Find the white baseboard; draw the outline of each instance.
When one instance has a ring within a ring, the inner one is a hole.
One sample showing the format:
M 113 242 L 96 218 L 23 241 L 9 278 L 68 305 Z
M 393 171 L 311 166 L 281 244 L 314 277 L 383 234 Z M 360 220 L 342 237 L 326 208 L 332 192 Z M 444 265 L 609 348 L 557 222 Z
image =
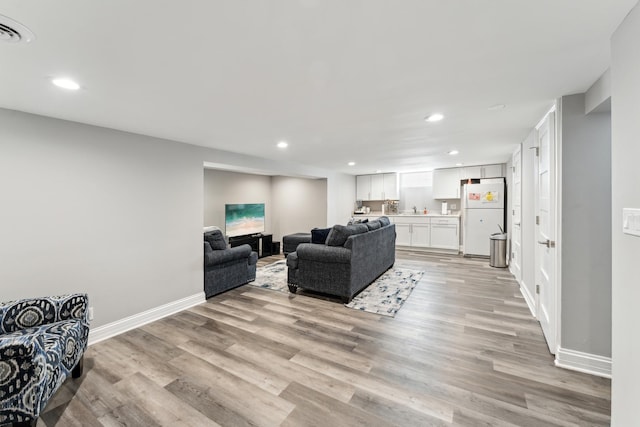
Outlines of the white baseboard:
M 536 318 L 537 318 L 537 316 L 535 306 L 535 300 L 534 296 L 530 294 L 528 289 L 524 282 L 520 282 L 520 289 L 521 293 L 523 296 L 532 315 Z
M 605 357 L 562 348 L 559 348 L 556 354 L 555 365 L 559 367 L 598 376 L 607 378 L 611 378 L 612 366 L 612 362 L 610 357 Z
M 191 296 L 165 304 L 102 326 L 90 329 L 88 344 L 91 345 L 133 329 L 175 313 L 197 305 L 206 301 L 204 291 Z

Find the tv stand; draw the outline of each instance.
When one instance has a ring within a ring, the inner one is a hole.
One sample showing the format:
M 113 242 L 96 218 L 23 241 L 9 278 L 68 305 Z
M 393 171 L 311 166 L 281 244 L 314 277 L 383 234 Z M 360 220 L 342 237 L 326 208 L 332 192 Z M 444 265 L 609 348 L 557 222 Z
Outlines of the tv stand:
M 259 234 L 245 235 L 246 236 L 229 237 L 229 243 L 231 247 L 239 246 L 244 244 L 248 244 L 251 246 L 252 250 L 257 252 L 260 259 L 261 258 L 273 255 L 272 250 L 272 234 L 268 234 L 258 233 Z

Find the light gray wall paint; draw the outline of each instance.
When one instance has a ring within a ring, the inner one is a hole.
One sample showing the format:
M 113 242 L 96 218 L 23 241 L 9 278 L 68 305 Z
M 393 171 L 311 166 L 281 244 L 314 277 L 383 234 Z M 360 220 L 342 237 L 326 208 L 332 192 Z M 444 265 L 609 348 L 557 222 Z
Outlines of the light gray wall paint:
M 640 238 L 622 233 L 622 207 L 640 208 L 640 181 L 637 174 L 640 154 L 640 55 L 638 44 L 640 37 L 640 8 L 636 6 L 617 29 L 612 38 L 612 173 L 612 312 L 613 316 L 612 355 L 613 378 L 612 383 L 612 426 L 629 426 L 638 424 L 638 403 L 640 399 L 640 365 L 638 358 L 640 351 L 640 335 L 637 328 L 640 323 L 640 284 L 638 263 L 640 258 Z
M 283 235 L 300 232 L 308 232 L 315 227 L 323 228 L 327 226 L 327 179 L 308 179 L 276 176 L 272 178 L 273 218 L 272 222 L 273 226 L 274 241 L 281 241 Z
M 354 175 L 350 175 L 337 173 L 327 175 L 327 192 L 329 196 L 327 198 L 327 225 L 342 224 L 346 224 L 353 214 L 356 198 L 356 179 Z
M 111 322 L 202 292 L 202 206 L 203 175 L 202 162 L 193 146 L 7 110 L 0 110 L 0 237 L 0 277 L 2 300 L 76 292 L 88 292 L 95 311 L 94 327 Z
M 611 245 L 611 115 L 607 113 L 585 114 L 585 94 L 561 97 L 562 143 L 562 225 L 561 248 L 562 252 L 561 303 L 561 347 L 606 357 L 611 357 Z
M 603 74 L 587 91 L 585 95 L 585 113 L 598 112 L 602 109 L 610 111 L 611 83 L 611 73 L 609 68 Z M 606 108 L 603 104 L 607 104 Z
M 0 300 L 83 291 L 89 293 L 96 315 L 91 327 L 98 327 L 202 292 L 203 275 L 202 233 L 204 205 L 204 162 L 246 169 L 271 170 L 282 174 L 329 178 L 327 217 L 347 220 L 355 199 L 355 177 L 303 165 L 259 158 L 13 111 L 0 108 Z
M 272 178 L 269 176 L 205 169 L 204 174 L 204 226 L 216 225 L 225 231 L 225 204 L 242 203 L 265 203 L 265 233 L 273 233 L 272 225 L 274 216 L 272 198 Z
M 535 298 L 535 250 L 536 246 L 535 225 L 536 208 L 535 201 L 535 193 L 537 170 L 537 159 L 534 148 L 537 144 L 536 137 L 537 131 L 533 129 L 522 144 L 522 204 L 521 208 L 522 214 L 521 222 L 522 238 L 522 257 L 521 261 L 522 275 L 522 285 L 526 290 L 530 297 Z

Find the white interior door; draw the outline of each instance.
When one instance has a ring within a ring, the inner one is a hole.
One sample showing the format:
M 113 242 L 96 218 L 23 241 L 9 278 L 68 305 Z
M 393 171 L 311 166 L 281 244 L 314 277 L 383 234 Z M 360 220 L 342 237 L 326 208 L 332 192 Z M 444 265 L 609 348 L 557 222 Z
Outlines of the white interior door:
M 510 270 L 520 284 L 522 278 L 522 230 L 521 226 L 522 218 L 522 155 L 521 146 L 518 147 L 513 154 L 512 159 L 512 213 L 511 248 L 511 258 L 509 264 Z
M 551 353 L 556 354 L 557 326 L 556 306 L 555 245 L 555 139 L 555 111 L 547 115 L 538 128 L 538 150 L 537 199 L 538 223 L 536 231 L 537 240 L 536 257 L 536 280 L 538 299 L 537 315 Z

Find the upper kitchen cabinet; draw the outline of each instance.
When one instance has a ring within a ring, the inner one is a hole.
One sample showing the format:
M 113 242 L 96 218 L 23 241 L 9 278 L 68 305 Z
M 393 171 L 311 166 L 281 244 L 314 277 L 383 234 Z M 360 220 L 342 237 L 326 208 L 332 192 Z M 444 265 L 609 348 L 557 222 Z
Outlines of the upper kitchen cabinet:
M 356 200 L 370 200 L 371 190 L 371 175 L 363 175 L 359 176 L 356 176 Z
M 504 164 L 493 164 L 491 165 L 471 166 L 462 168 L 462 172 L 460 178 L 463 180 L 468 179 L 491 178 L 500 177 L 504 177 Z
M 365 175 L 356 176 L 356 199 L 365 201 L 376 200 L 398 200 L 399 196 L 398 177 L 396 173 L 387 173 L 383 174 Z
M 451 168 L 449 169 L 435 169 L 433 172 L 433 199 L 456 199 L 460 198 L 461 176 L 461 168 Z

